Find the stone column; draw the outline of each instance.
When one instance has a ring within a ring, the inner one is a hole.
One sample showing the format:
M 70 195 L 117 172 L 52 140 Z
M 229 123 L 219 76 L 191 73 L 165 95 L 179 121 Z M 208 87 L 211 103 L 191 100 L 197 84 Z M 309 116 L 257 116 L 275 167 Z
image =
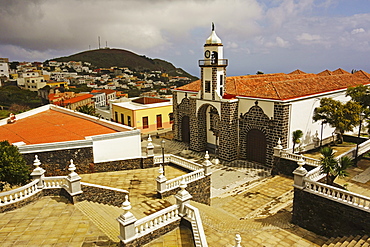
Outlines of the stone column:
M 30 175 L 31 175 L 33 180 L 39 179 L 39 183 L 38 181 L 37 186 L 38 189 L 42 189 L 44 186 L 43 180 L 45 171 L 44 169 L 40 167 L 41 163 L 39 159 L 38 160 L 38 155 L 35 155 L 35 157 L 34 164 L 33 164 L 36 168 L 34 169 Z
M 68 186 L 68 190 L 69 194 L 73 197 L 74 196 L 82 193 L 81 186 L 80 182 L 81 178 L 75 171 L 76 170 L 76 166 L 74 164 L 72 159 L 71 158 L 70 163 L 68 170 L 71 172 L 66 178 Z
M 150 157 L 154 156 L 154 145 L 152 143 L 152 139 L 149 133 L 148 137 L 147 152 L 147 156 Z
M 135 216 L 130 212 L 128 211 L 131 209 L 131 205 L 129 201 L 128 200 L 128 195 L 125 195 L 125 200 L 122 204 L 122 209 L 125 211 L 116 219 L 119 223 L 120 227 L 120 232 L 119 239 L 125 244 L 135 239 L 136 232 L 135 229 L 135 223 L 137 220 Z
M 293 171 L 294 177 L 294 187 L 300 189 L 304 189 L 305 185 L 304 180 L 304 178 L 307 173 L 307 171 L 303 166 L 305 163 L 303 159 L 302 154 L 301 156 L 297 164 L 298 164 L 299 167 Z
M 204 175 L 206 176 L 211 175 L 212 171 L 211 173 L 211 166 L 212 164 L 210 160 L 209 162 L 209 155 L 207 150 L 205 156 L 205 161 L 202 163 L 204 171 Z
M 164 175 L 164 172 L 163 167 L 161 164 L 158 170 L 158 171 L 160 175 L 156 178 L 157 184 L 157 192 L 160 197 L 161 197 L 161 195 L 166 189 L 166 183 L 167 179 Z
M 185 207 L 183 207 L 187 204 L 190 204 L 190 200 L 192 197 L 189 192 L 185 190 L 187 186 L 185 181 L 184 178 L 181 182 L 180 186 L 181 190 L 175 195 L 176 201 L 176 202 L 179 206 L 179 215 L 182 217 L 186 215 L 185 212 Z
M 236 234 L 235 239 L 235 246 L 233 247 L 243 247 L 241 245 L 241 241 L 242 239 L 240 235 L 238 234 Z

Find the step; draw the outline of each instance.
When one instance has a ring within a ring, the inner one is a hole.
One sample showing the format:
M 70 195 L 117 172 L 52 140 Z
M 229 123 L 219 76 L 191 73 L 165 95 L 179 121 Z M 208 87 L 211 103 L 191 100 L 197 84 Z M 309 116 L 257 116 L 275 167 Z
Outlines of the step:
M 112 206 L 87 201 L 83 201 L 75 204 L 75 206 L 85 215 L 103 232 L 113 241 L 118 242 L 119 240 L 118 236 L 120 235 L 119 228 L 119 224 L 116 218 L 120 215 L 119 210 L 122 214 L 122 210 L 120 208 Z
M 354 238 L 354 236 L 350 235 L 352 236 L 347 237 L 343 242 L 341 246 L 342 247 L 347 247 L 349 244 Z
M 354 247 L 356 244 L 361 238 L 361 237 L 362 236 L 358 235 L 353 238 L 355 239 L 351 239 L 353 240 L 346 246 L 349 247 Z
M 365 245 L 363 244 L 365 244 L 369 237 L 366 235 L 362 237 L 354 246 L 355 247 L 361 247 Z
M 348 237 L 346 236 L 341 237 L 335 244 L 334 247 L 341 247 Z

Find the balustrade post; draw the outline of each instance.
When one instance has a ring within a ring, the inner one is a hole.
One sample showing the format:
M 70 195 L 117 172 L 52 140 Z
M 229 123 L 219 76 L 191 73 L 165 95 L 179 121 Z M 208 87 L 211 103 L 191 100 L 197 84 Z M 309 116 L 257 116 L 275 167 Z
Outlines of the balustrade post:
M 240 235 L 238 234 L 236 234 L 235 239 L 235 246 L 233 247 L 243 247 L 241 245 L 241 241 L 242 239 Z
M 160 175 L 156 178 L 157 186 L 157 191 L 159 195 L 165 191 L 166 189 L 166 183 L 167 179 L 164 175 L 164 172 L 163 167 L 164 166 L 160 165 L 158 171 Z
M 283 147 L 282 147 L 280 138 L 279 137 L 277 144 L 278 144 L 277 146 L 272 149 L 274 149 L 274 153 L 273 155 L 277 157 L 280 157 L 281 155 L 281 153 L 283 149 Z
M 294 185 L 293 185 L 295 188 L 304 189 L 305 185 L 304 180 L 305 175 L 308 173 L 306 169 L 302 166 L 305 164 L 305 160 L 304 162 L 303 157 L 302 154 L 298 162 L 297 163 L 299 167 L 293 171 L 294 177 Z
M 147 156 L 150 157 L 154 156 L 154 145 L 152 143 L 152 139 L 150 135 L 148 135 L 148 143 L 146 148 Z
M 66 178 L 68 186 L 68 191 L 69 193 L 72 197 L 78 194 L 80 194 L 82 193 L 81 186 L 80 182 L 81 178 L 75 171 L 76 170 L 76 166 L 74 164 L 72 159 L 71 158 L 69 168 L 67 169 L 71 172 Z
M 176 201 L 179 207 L 179 216 L 183 217 L 186 215 L 185 210 L 185 206 L 186 204 L 190 204 L 190 200 L 192 197 L 189 192 L 185 190 L 187 186 L 187 185 L 184 179 L 181 182 L 180 186 L 178 186 L 182 189 L 175 195 Z
M 207 150 L 205 156 L 205 161 L 202 163 L 204 171 L 204 175 L 206 176 L 211 175 L 211 166 L 212 164 L 210 160 L 209 162 L 209 158 L 210 158 Z
M 116 219 L 119 223 L 120 227 L 120 233 L 119 238 L 122 242 L 126 243 L 131 241 L 135 239 L 136 232 L 135 229 L 135 223 L 137 220 L 135 216 L 129 211 L 131 208 L 131 204 L 128 199 L 128 195 L 126 193 L 125 200 L 122 204 L 122 209 L 125 211 Z
M 44 169 L 40 167 L 41 163 L 39 159 L 38 160 L 38 155 L 35 155 L 35 157 L 34 164 L 33 164 L 36 168 L 34 169 L 30 175 L 31 175 L 33 180 L 39 179 L 39 181 L 36 185 L 38 189 L 42 189 L 44 186 L 43 180 L 45 172 L 45 170 Z

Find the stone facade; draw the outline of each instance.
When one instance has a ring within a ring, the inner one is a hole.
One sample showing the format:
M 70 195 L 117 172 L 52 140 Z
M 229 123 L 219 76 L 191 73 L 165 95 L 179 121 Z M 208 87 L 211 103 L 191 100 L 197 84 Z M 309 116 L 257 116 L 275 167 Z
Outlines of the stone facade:
M 75 201 L 83 201 L 83 200 L 95 202 L 114 206 L 119 207 L 120 207 L 125 200 L 126 193 L 114 190 L 110 190 L 105 188 L 100 188 L 86 185 L 82 184 L 81 187 L 83 193 L 77 196 L 77 200 Z
M 293 213 L 292 222 L 297 225 L 317 234 L 332 237 L 355 235 L 367 235 L 370 231 L 370 213 L 317 195 L 295 188 L 294 190 Z

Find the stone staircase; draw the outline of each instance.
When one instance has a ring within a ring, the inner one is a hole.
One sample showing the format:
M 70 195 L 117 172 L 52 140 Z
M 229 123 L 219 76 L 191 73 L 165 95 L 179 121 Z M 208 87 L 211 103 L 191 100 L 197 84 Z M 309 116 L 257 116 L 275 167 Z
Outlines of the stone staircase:
M 104 233 L 114 242 L 120 242 L 118 237 L 120 233 L 119 230 L 119 224 L 116 219 L 123 211 L 121 208 L 104 204 L 97 203 L 88 201 L 83 201 L 75 204 L 76 207 L 85 215 Z
M 333 237 L 329 239 L 328 240 L 322 247 L 363 247 L 370 246 L 370 238 L 368 235 L 362 236 L 356 235 L 358 236 L 351 236 L 337 237 L 335 238 Z

